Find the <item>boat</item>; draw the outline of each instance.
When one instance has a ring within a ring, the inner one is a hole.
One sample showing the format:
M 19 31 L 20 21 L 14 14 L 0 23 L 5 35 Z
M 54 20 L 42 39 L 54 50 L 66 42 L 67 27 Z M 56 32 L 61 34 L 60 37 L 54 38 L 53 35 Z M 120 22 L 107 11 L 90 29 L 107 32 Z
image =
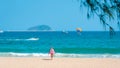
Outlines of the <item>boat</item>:
M 77 33 L 80 34 L 81 34 L 82 30 L 81 28 L 76 28 Z
M 62 32 L 66 34 L 68 34 L 68 31 L 63 30 Z
M 1 30 L 0 29 L 0 33 L 3 33 L 5 31 Z
M 76 28 L 77 33 L 78 32 L 82 32 L 82 29 L 80 28 Z

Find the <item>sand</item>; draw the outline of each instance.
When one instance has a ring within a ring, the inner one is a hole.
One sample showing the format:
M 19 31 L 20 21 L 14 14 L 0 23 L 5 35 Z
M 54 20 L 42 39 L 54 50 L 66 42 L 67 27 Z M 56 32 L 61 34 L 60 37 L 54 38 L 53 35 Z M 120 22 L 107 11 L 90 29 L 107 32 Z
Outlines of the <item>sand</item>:
M 52 60 L 51 60 L 47 58 L 31 57 L 0 57 L 0 68 L 120 68 L 120 59 L 116 58 L 55 58 Z

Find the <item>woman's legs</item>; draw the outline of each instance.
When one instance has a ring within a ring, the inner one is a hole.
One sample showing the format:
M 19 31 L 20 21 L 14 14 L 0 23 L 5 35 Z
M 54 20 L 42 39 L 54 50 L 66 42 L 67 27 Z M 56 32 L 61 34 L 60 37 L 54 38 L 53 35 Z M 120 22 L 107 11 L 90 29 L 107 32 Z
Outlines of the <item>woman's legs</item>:
M 53 58 L 53 54 L 51 54 L 51 61 Z

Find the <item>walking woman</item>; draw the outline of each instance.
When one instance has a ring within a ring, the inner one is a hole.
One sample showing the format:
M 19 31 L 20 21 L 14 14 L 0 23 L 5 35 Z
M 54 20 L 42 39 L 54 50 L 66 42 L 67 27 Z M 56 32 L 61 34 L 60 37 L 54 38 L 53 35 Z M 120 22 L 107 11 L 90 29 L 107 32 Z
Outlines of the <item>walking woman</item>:
M 55 50 L 52 48 L 51 48 L 49 53 L 52 61 L 53 58 L 55 53 Z

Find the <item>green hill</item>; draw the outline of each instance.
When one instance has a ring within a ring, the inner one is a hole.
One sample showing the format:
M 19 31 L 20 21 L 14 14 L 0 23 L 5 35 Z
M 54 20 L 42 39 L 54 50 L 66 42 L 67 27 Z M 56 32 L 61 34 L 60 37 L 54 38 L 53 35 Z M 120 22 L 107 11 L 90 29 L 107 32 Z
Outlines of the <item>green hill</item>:
M 34 26 L 29 28 L 28 30 L 32 30 L 39 31 L 47 31 L 51 30 L 51 27 L 47 25 L 41 25 L 37 26 Z

